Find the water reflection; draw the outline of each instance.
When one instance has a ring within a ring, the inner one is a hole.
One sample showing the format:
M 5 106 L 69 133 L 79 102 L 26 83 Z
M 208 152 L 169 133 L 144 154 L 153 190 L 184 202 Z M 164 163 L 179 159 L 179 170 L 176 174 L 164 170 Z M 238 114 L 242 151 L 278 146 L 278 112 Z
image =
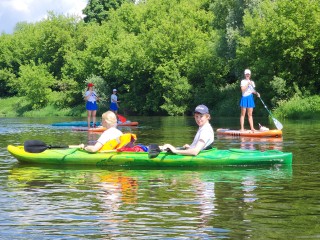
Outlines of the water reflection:
M 122 173 L 118 173 L 116 174 L 113 172 L 100 176 L 100 181 L 99 185 L 103 191 L 103 194 L 99 194 L 99 198 L 104 200 L 108 204 L 115 202 L 121 202 L 125 204 L 136 203 L 137 201 L 138 181 L 136 177 L 127 176 Z
M 85 132 L 74 132 L 67 128 L 53 128 L 51 122 L 79 120 L 79 119 L 50 118 L 36 119 L 19 118 L 15 119 L 1 119 L 0 126 L 1 142 L 0 197 L 1 237 L 8 239 L 25 239 L 27 235 L 35 239 L 205 239 L 223 238 L 234 239 L 316 239 L 319 231 L 318 211 L 319 195 L 319 155 L 320 121 L 303 121 L 297 122 L 281 121 L 284 126 L 283 142 L 269 142 L 270 139 L 252 139 L 254 149 L 281 147 L 284 151 L 293 152 L 293 166 L 283 166 L 244 168 L 224 168 L 207 170 L 193 169 L 188 170 L 158 169 L 143 169 L 137 170 L 57 167 L 21 165 L 5 150 L 8 144 L 22 144 L 25 140 L 38 139 L 48 143 L 75 144 L 88 141 L 94 141 L 98 138 Z M 196 130 L 193 118 L 136 117 L 141 126 L 131 130 L 138 135 L 138 141 L 146 144 L 152 142 L 171 142 L 178 146 L 192 140 Z M 239 139 L 219 139 L 213 144 L 220 149 L 239 148 L 243 142 Z M 214 128 L 238 126 L 238 118 L 229 122 L 213 116 Z M 243 144 L 250 144 L 245 139 Z
M 238 136 L 224 136 L 218 135 L 217 138 L 220 141 L 226 142 L 230 142 L 232 144 L 239 145 L 241 149 L 259 150 L 263 151 L 268 150 L 278 150 L 282 151 L 283 149 L 283 139 L 282 137 L 278 138 L 269 137 L 269 138 L 246 137 Z
M 93 168 L 53 167 L 25 166 L 19 165 L 11 169 L 8 177 L 7 186 L 14 204 L 8 204 L 4 210 L 11 219 L 21 219 L 16 223 L 22 226 L 27 223 L 32 231 L 47 229 L 47 224 L 54 224 L 62 219 L 65 232 L 74 231 L 75 237 L 83 233 L 81 226 L 90 224 L 93 220 L 99 222 L 89 228 L 95 232 L 95 237 L 101 237 L 102 232 L 95 228 L 99 225 L 103 226 L 103 234 L 110 234 L 114 237 L 118 236 L 129 237 L 132 232 L 140 232 L 147 227 L 151 231 L 159 238 L 175 235 L 198 238 L 215 236 L 228 237 L 230 230 L 232 226 L 225 223 L 222 228 L 219 223 L 222 219 L 240 211 L 242 216 L 242 221 L 250 220 L 249 210 L 255 207 L 255 203 L 263 204 L 265 199 L 263 186 L 268 188 L 269 192 L 279 191 L 279 186 L 271 181 L 290 180 L 292 176 L 292 171 L 291 167 L 280 168 L 276 166 L 256 169 L 240 169 L 234 168 L 206 171 L 152 170 L 110 170 Z M 167 232 L 169 223 L 171 232 Z M 46 235 L 54 234 L 47 231 Z M 230 211 L 226 216 L 224 211 Z

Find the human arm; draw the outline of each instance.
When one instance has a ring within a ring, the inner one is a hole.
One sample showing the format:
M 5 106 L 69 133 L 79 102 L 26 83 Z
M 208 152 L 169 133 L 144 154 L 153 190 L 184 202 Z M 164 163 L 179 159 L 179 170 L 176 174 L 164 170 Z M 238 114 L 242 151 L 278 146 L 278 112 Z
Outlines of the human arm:
M 247 91 L 251 88 L 251 91 L 254 87 L 254 85 L 253 81 L 249 80 L 242 80 L 241 83 L 241 89 L 242 93 L 246 92 Z
M 95 145 L 91 145 L 85 146 L 84 144 L 80 144 L 78 147 L 81 149 L 83 149 L 89 152 L 96 152 L 100 150 L 103 145 L 99 142 L 98 141 Z
M 252 93 L 258 95 L 256 96 L 260 97 L 260 95 L 255 89 L 255 85 L 254 81 L 250 80 L 242 80 L 241 83 L 241 90 L 243 94 L 247 91 L 250 91 L 247 93 Z
M 200 139 L 197 143 L 195 147 L 191 149 L 189 145 L 185 145 L 184 148 L 186 149 L 178 149 L 170 144 L 164 144 L 162 147 L 162 149 L 170 149 L 173 153 L 183 155 L 190 155 L 194 156 L 198 155 L 200 151 L 204 148 L 205 144 L 205 142 L 204 141 Z
M 84 98 L 84 100 L 88 101 L 89 98 L 91 94 L 91 91 L 86 91 Z

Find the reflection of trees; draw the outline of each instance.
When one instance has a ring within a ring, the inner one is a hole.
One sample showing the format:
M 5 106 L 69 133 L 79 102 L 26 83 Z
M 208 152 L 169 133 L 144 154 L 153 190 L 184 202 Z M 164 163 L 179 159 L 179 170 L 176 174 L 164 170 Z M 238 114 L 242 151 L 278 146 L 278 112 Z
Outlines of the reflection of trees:
M 255 230 L 253 211 L 256 211 L 257 204 L 265 204 L 266 192 L 272 188 L 272 179 L 288 179 L 291 175 L 291 169 L 265 168 L 261 169 L 229 168 L 205 170 L 129 170 L 117 170 L 57 168 L 23 167 L 12 169 L 8 181 L 11 192 L 11 198 L 22 205 L 14 215 L 21 217 L 22 224 L 36 225 L 42 227 L 40 223 L 44 221 L 54 226 L 58 221 L 65 229 L 76 228 L 81 234 L 84 223 L 98 237 L 104 237 L 108 236 L 129 238 L 137 233 L 140 236 L 147 236 L 151 233 L 154 238 L 173 237 L 199 238 L 230 237 L 240 236 L 233 229 L 241 229 L 244 238 L 250 237 Z M 44 208 L 46 216 L 43 215 Z M 263 188 L 267 184 L 268 188 Z

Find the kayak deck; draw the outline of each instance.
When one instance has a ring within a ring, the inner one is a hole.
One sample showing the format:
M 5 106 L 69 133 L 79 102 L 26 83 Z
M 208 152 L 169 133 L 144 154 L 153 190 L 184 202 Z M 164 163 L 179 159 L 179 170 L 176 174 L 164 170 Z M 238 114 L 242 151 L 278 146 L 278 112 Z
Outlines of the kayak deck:
M 287 165 L 292 164 L 292 153 L 275 150 L 270 150 L 264 151 L 240 149 L 219 150 L 215 148 L 208 150 L 201 151 L 197 156 L 190 156 L 178 155 L 166 152 L 161 152 L 157 157 L 150 159 L 147 152 L 120 152 L 113 150 L 101 153 L 89 153 L 83 150 L 74 148 L 62 149 L 48 149 L 40 153 L 31 153 L 25 152 L 23 146 L 18 146 L 8 145 L 8 151 L 21 162 L 27 163 L 48 164 L 77 165 L 113 166 L 134 167 L 201 167 L 224 166 L 239 166 L 262 165 L 282 164 Z
M 226 129 L 222 128 L 218 128 L 216 131 L 218 135 L 238 136 L 249 137 L 271 137 L 275 138 L 283 136 L 282 135 L 282 131 L 280 130 L 269 130 L 263 131 L 257 130 L 253 132 L 250 130 L 245 130 L 245 131 Z

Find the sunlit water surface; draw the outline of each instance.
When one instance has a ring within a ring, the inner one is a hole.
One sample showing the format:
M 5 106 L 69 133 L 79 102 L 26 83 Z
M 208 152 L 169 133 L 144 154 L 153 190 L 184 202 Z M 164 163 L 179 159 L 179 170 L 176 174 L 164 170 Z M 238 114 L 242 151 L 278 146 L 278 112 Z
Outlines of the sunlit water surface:
M 45 166 L 21 164 L 6 151 L 7 144 L 21 145 L 25 140 L 38 139 L 50 144 L 58 143 L 67 144 L 94 143 L 100 135 L 73 131 L 68 127 L 52 127 L 51 123 L 79 120 L 84 119 L 62 118 L 31 119 L 27 118 L 1 118 L 0 123 L 0 235 L 1 239 L 213 239 L 218 238 L 241 239 L 320 239 L 319 219 L 320 211 L 319 155 L 320 121 L 282 121 L 284 136 L 280 139 L 223 138 L 215 136 L 215 146 L 221 149 L 236 148 L 261 149 L 276 149 L 293 152 L 293 166 L 266 166 L 207 169 L 105 169 L 90 167 Z M 191 142 L 196 130 L 196 126 L 192 117 L 131 117 L 130 120 L 140 122 L 140 126 L 133 128 L 121 128 L 125 132 L 137 133 L 139 143 L 171 143 L 178 146 Z M 228 128 L 238 129 L 238 119 L 214 118 L 211 123 L 216 128 Z M 254 119 L 271 128 L 273 124 L 266 119 Z

